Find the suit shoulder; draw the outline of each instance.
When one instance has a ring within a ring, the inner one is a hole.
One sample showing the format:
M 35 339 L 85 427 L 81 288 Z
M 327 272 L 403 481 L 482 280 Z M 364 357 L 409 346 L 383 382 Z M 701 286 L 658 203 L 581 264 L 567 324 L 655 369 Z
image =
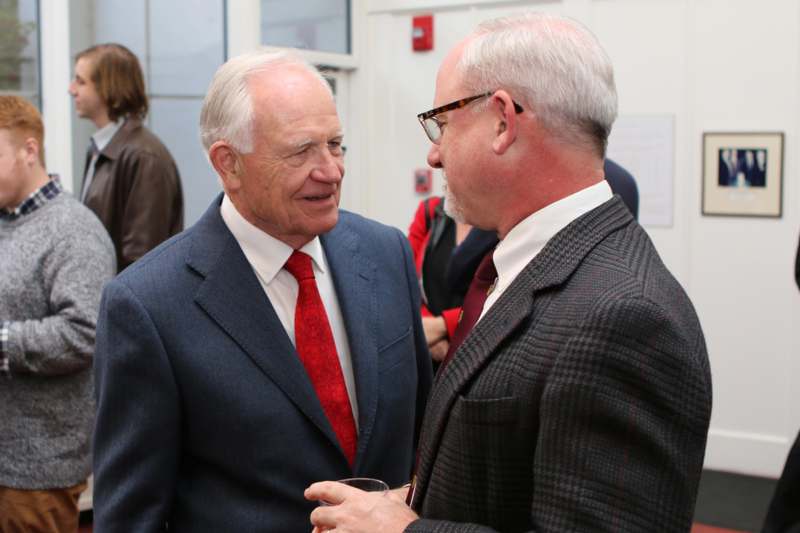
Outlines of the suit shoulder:
M 340 210 L 340 216 L 338 225 L 341 225 L 343 229 L 353 232 L 363 238 L 379 241 L 389 240 L 396 243 L 397 236 L 403 237 L 402 233 L 399 229 L 348 211 Z
M 329 243 L 336 241 L 341 244 L 348 246 L 353 250 L 358 250 L 365 258 L 369 258 L 382 268 L 393 268 L 410 262 L 412 256 L 409 243 L 405 236 L 399 229 L 350 212 L 340 211 L 340 216 L 338 224 L 330 234 Z
M 142 279 L 152 280 L 166 280 L 175 272 L 184 268 L 191 241 L 192 227 L 172 237 L 161 243 L 121 272 L 116 278 L 127 285 L 134 286 L 140 283 Z
M 632 222 L 603 240 L 587 256 L 576 278 L 586 285 L 587 292 L 592 286 L 597 290 L 594 307 L 602 307 L 603 303 L 619 299 L 648 301 L 661 308 L 678 322 L 683 322 L 687 317 L 696 322 L 696 314 L 685 290 L 663 262 L 654 245 L 645 231 L 638 223 Z

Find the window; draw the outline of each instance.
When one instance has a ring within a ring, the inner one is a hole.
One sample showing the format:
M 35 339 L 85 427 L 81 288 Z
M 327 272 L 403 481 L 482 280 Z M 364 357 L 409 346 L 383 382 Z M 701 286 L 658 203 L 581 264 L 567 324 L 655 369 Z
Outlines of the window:
M 17 94 L 28 98 L 40 108 L 39 67 L 38 4 L 38 0 L 0 0 L 0 93 Z
M 84 23 L 72 26 L 73 47 L 72 55 L 96 43 L 117 42 L 127 47 L 139 58 L 144 74 L 150 105 L 147 124 L 169 149 L 178 167 L 183 187 L 186 227 L 195 222 L 220 190 L 216 174 L 206 160 L 199 138 L 199 117 L 203 99 L 215 71 L 225 60 L 225 0 L 106 0 L 96 2 L 72 0 L 73 17 L 80 3 L 84 11 L 78 18 Z M 74 151 L 76 191 L 82 178 L 85 159 L 84 152 L 95 126 L 75 117 L 74 137 L 77 141 Z
M 289 47 L 315 51 L 343 54 L 351 54 L 350 0 L 294 0 L 290 2 L 285 0 L 261 0 L 261 42 L 265 45 L 279 47 Z

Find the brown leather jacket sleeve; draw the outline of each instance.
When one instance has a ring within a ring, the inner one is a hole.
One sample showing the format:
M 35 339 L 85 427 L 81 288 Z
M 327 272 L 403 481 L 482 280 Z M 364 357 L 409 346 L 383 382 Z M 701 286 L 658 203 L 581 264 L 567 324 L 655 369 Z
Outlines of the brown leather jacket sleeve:
M 166 164 L 151 153 L 142 153 L 137 156 L 134 161 L 122 162 L 121 172 L 128 176 L 130 186 L 121 219 L 119 256 L 119 269 L 121 270 L 145 254 L 159 244 L 182 229 L 182 205 L 180 183 L 177 177 L 177 170 L 171 165 Z M 181 222 L 176 227 L 175 216 L 176 211 L 181 212 Z

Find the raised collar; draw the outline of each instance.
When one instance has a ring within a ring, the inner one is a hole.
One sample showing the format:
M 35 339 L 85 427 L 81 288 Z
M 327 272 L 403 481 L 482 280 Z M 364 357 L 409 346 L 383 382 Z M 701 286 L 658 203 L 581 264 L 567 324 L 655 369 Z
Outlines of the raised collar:
M 9 210 L 5 209 L 0 209 L 0 219 L 9 220 L 15 220 L 23 216 L 28 215 L 44 205 L 49 201 L 57 197 L 64 189 L 57 174 L 51 174 L 48 182 L 28 196 L 23 202 L 13 209 Z

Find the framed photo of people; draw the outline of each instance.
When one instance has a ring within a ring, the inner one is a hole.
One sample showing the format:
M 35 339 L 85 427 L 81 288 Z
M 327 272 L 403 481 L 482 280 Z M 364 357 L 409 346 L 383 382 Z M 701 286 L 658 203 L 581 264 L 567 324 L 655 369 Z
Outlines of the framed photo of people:
M 718 133 L 708 132 L 703 134 L 703 178 L 702 215 L 776 217 L 782 217 L 783 154 L 784 132 L 758 132 L 750 133 L 736 132 Z

